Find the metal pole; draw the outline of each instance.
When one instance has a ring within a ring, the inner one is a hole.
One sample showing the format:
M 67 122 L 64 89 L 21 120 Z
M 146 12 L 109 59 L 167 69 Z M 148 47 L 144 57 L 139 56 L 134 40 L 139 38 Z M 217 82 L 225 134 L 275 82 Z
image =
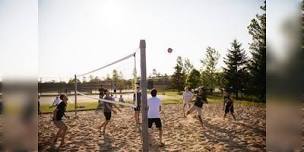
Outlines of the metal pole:
M 149 143 L 148 126 L 147 109 L 148 111 L 147 102 L 147 90 L 146 71 L 146 44 L 145 40 L 140 40 L 140 58 L 141 66 L 140 64 L 141 70 L 141 79 L 140 84 L 142 93 L 141 97 L 142 101 L 142 131 L 143 145 L 142 150 L 143 148 L 143 152 L 148 152 L 149 150 Z
M 74 106 L 75 114 L 75 118 L 77 115 L 77 77 L 75 73 L 75 86 L 74 90 L 75 100 L 75 108 Z

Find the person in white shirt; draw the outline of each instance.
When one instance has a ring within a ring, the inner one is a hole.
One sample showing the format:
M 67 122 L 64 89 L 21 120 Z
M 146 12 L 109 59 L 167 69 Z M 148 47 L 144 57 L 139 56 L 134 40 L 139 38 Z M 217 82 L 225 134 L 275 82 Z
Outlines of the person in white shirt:
M 191 106 L 191 104 L 190 103 L 193 97 L 193 95 L 191 91 L 190 91 L 188 87 L 185 87 L 185 92 L 184 90 L 182 98 L 183 100 L 183 111 L 184 117 L 186 117 L 185 114 L 185 109 L 186 107 L 186 112 Z
M 59 104 L 62 100 L 58 97 L 60 96 L 56 96 L 52 104 L 49 108 L 57 107 L 58 104 L 59 106 Z
M 159 134 L 160 146 L 164 146 L 164 143 L 162 143 L 162 125 L 160 117 L 161 107 L 161 102 L 159 98 L 155 96 L 157 96 L 157 91 L 156 89 L 152 89 L 151 91 L 151 95 L 152 97 L 148 99 L 147 106 L 148 104 L 148 127 L 151 129 L 154 122 L 156 126 L 159 130 Z

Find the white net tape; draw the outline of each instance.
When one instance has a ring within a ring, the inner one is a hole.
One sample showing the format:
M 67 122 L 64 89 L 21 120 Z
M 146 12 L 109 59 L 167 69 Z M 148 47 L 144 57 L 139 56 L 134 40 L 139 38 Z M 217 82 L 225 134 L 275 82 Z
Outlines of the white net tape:
M 94 99 L 104 102 L 113 103 L 114 104 L 118 104 L 126 106 L 134 107 L 135 109 L 136 105 L 128 103 L 121 102 L 109 100 L 104 99 L 96 97 L 89 96 L 83 93 L 77 91 L 77 94 L 84 96 L 88 98 Z
M 134 57 L 136 53 L 137 52 L 133 52 L 133 53 L 127 56 L 117 60 L 111 63 L 101 67 L 88 72 L 81 74 L 75 76 L 79 77 L 84 76 L 89 74 L 100 70 L 115 64 L 127 59 L 131 57 Z

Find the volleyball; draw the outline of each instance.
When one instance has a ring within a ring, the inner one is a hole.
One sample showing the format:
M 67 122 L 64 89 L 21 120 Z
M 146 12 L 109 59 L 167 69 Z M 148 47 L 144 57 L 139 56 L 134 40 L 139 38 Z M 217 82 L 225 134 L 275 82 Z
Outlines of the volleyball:
M 172 48 L 168 48 L 167 52 L 168 50 L 168 53 L 172 53 L 173 49 Z

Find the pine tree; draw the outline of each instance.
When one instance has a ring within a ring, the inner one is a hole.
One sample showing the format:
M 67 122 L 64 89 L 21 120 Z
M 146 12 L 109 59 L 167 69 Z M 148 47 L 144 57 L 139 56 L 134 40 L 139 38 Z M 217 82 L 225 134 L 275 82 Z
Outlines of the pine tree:
M 265 102 L 266 100 L 266 1 L 264 1 L 264 5 L 260 7 L 263 12 L 263 14 L 261 15 L 257 14 L 255 18 L 251 20 L 251 22 L 248 27 L 249 33 L 252 37 L 252 43 L 250 43 L 250 48 L 252 56 L 252 58 L 249 63 L 248 66 L 250 77 L 250 92 L 254 95 L 258 97 L 261 101 Z
M 225 59 L 224 57 L 224 63 L 225 63 L 227 67 L 225 68 L 224 69 L 224 77 L 226 81 L 225 87 L 231 87 L 236 96 L 237 100 L 238 98 L 238 94 L 239 90 L 243 89 L 244 85 L 244 77 L 246 73 L 247 56 L 246 55 L 245 50 L 240 47 L 243 45 L 236 40 L 232 40 L 234 41 L 231 44 L 231 49 L 228 49 L 228 53 L 226 57 Z
M 175 67 L 174 66 L 175 71 L 173 75 L 172 76 L 172 83 L 173 87 L 179 91 L 182 91 L 184 87 L 185 83 L 185 74 L 183 70 L 183 62 L 181 57 L 179 55 L 177 58 L 177 63 Z

